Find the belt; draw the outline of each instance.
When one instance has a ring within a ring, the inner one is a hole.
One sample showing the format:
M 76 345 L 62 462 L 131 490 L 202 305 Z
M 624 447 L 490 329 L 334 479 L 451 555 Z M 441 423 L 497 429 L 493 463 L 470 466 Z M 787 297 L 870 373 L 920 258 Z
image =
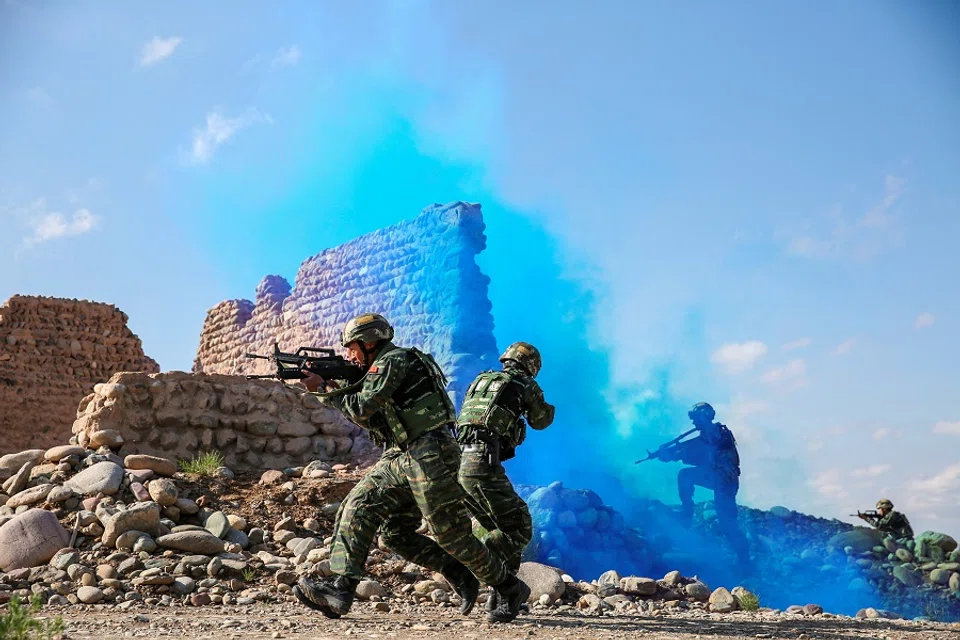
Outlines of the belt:
M 453 423 L 448 424 L 439 426 L 424 433 L 418 437 L 405 443 L 402 445 L 398 445 L 401 451 L 406 451 L 416 442 L 424 438 L 428 438 L 440 440 L 447 439 L 454 439 L 450 432 L 453 425 Z

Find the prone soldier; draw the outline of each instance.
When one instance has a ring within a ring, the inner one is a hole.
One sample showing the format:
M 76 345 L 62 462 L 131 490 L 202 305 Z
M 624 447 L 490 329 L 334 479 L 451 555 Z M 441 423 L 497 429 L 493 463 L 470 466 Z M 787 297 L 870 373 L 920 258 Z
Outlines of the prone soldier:
M 489 532 L 483 539 L 484 544 L 504 558 L 510 571 L 518 571 L 523 553 L 533 534 L 531 515 L 526 503 L 516 492 L 501 463 L 514 457 L 516 448 L 526 439 L 526 424 L 537 430 L 545 429 L 553 422 L 555 407 L 545 401 L 543 392 L 535 379 L 542 366 L 540 352 L 527 342 L 517 342 L 510 345 L 500 357 L 502 371 L 486 371 L 479 374 L 467 389 L 457 422 L 457 436 L 462 452 L 458 479 L 467 494 L 467 503 L 474 516 Z M 496 608 L 496 591 L 487 599 L 487 611 Z
M 858 512 L 857 516 L 870 524 L 878 530 L 888 534 L 897 539 L 913 538 L 914 534 L 911 526 L 906 516 L 899 511 L 895 511 L 893 503 L 888 499 L 884 498 L 876 503 L 876 512 Z
M 341 344 L 365 371 L 362 381 L 333 391 L 315 394 L 323 403 L 342 412 L 351 421 L 368 430 L 373 438 L 384 445 L 384 454 L 370 472 L 349 492 L 338 513 L 331 550 L 330 568 L 336 577 L 318 583 L 304 576 L 293 590 L 300 602 L 334 619 L 349 612 L 374 537 L 379 527 L 389 547 L 407 559 L 444 575 L 463 600 L 462 613 L 469 613 L 478 595 L 479 579 L 492 586 L 498 595 L 498 606 L 486 616 L 490 622 L 511 622 L 531 592 L 502 561 L 474 536 L 463 489 L 456 481 L 460 451 L 450 432 L 455 422 L 455 410 L 445 390 L 446 380 L 432 356 L 413 348 L 399 348 L 391 342 L 395 331 L 380 314 L 368 314 L 351 319 L 341 332 Z M 307 371 L 303 383 L 311 393 L 326 387 L 325 379 Z M 416 533 L 422 519 L 426 521 L 437 541 Z

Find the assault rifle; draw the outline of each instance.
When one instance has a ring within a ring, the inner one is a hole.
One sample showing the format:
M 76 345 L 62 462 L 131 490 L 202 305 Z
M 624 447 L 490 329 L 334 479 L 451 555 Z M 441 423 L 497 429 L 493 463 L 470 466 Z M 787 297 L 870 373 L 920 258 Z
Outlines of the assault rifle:
M 647 453 L 647 457 L 636 461 L 635 460 L 635 465 L 649 460 L 658 458 L 661 453 L 669 449 L 678 445 L 683 438 L 697 430 L 697 427 L 684 433 L 672 440 L 660 446 L 659 448 L 652 452 L 648 448 Z
M 850 514 L 850 516 L 854 516 L 858 517 L 864 520 L 873 519 L 878 519 L 882 517 L 877 510 L 869 510 L 861 513 L 859 510 L 857 514 Z
M 303 373 L 303 369 L 329 380 L 342 380 L 352 384 L 360 381 L 364 375 L 364 371 L 358 366 L 350 363 L 340 356 L 336 355 L 333 349 L 310 347 L 301 347 L 294 353 L 288 353 L 280 351 L 279 346 L 275 343 L 273 355 L 269 356 L 248 353 L 244 354 L 247 358 L 271 360 L 276 363 L 277 369 L 275 373 L 267 375 L 247 375 L 246 379 L 261 379 L 300 380 L 306 377 Z

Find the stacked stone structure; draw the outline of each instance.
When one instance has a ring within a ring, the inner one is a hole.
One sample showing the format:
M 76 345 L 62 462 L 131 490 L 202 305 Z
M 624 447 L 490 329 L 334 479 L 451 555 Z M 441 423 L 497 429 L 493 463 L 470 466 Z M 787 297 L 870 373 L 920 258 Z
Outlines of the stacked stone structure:
M 270 362 L 245 359 L 244 352 L 270 353 L 277 342 L 283 351 L 293 351 L 302 346 L 333 347 L 339 350 L 339 331 L 350 316 L 375 311 L 387 317 L 395 326 L 398 345 L 415 346 L 434 355 L 448 377 L 450 390 L 458 402 L 478 371 L 498 365 L 488 290 L 489 278 L 480 271 L 474 257 L 485 248 L 484 223 L 479 205 L 458 202 L 428 207 L 415 218 L 356 238 L 348 243 L 322 252 L 302 262 L 293 287 L 280 276 L 267 276 L 256 289 L 256 300 L 224 300 L 207 313 L 193 372 L 228 374 L 270 373 Z
M 95 384 L 105 380 L 118 371 L 159 372 L 158 364 L 144 354 L 139 338 L 127 327 L 128 316 L 112 305 L 82 300 L 14 295 L 0 307 L 0 453 L 53 446 L 68 440 L 79 401 L 92 391 Z
M 98 433 L 115 432 L 121 436 L 125 452 L 159 456 L 177 460 L 189 460 L 206 451 L 219 451 L 224 455 L 226 464 L 233 470 L 248 471 L 264 468 L 282 469 L 316 460 L 357 460 L 372 446 L 360 429 L 343 418 L 341 414 L 320 404 L 315 396 L 274 382 L 231 376 L 169 372 L 153 375 L 120 372 L 105 383 L 95 385 L 94 392 L 81 401 L 73 431 L 80 446 L 88 446 L 99 439 Z

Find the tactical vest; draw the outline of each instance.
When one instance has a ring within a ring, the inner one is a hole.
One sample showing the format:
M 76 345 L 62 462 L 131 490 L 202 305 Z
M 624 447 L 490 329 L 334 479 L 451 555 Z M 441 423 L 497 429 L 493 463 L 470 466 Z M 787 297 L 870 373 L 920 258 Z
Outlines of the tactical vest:
M 737 478 L 740 474 L 740 461 L 735 439 L 730 429 L 721 423 L 716 423 L 719 428 L 720 435 L 718 441 L 717 448 L 722 460 L 722 465 L 729 471 L 734 473 Z
M 466 393 L 457 422 L 461 437 L 468 427 L 483 428 L 504 438 L 511 447 L 518 447 L 525 440 L 526 431 L 522 416 L 525 386 L 519 374 L 510 370 L 496 371 L 482 372 L 471 384 Z
M 406 444 L 415 440 L 426 433 L 455 422 L 456 411 L 453 404 L 445 389 L 447 382 L 446 378 L 431 355 L 414 348 L 403 349 L 413 357 L 406 375 L 398 388 L 380 411 L 387 433 L 383 434 L 390 443 L 398 445 L 404 450 Z

